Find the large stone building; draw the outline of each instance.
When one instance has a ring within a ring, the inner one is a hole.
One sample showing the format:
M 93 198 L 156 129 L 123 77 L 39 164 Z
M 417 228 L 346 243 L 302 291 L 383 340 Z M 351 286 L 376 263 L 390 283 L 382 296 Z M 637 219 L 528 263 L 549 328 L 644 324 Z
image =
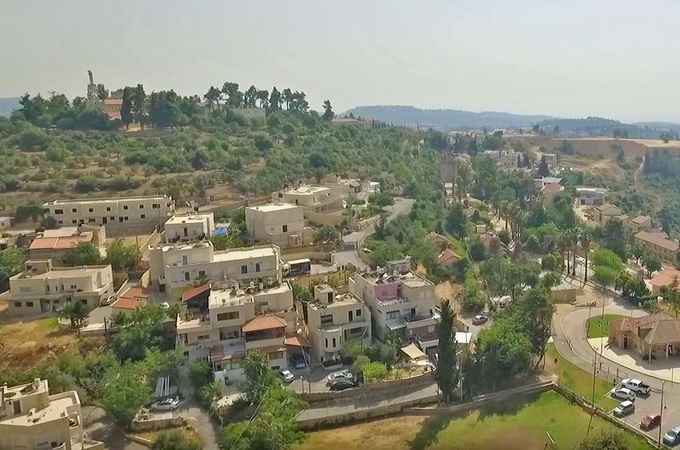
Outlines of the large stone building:
M 349 280 L 349 290 L 365 302 L 371 311 L 373 335 L 384 341 L 390 334 L 405 342 L 414 342 L 428 355 L 436 353 L 438 346 L 438 330 L 440 316 L 436 309 L 435 285 L 430 281 L 417 275 L 410 270 L 410 259 L 388 262 L 387 267 L 372 271 L 357 273 Z
M 303 207 L 305 213 L 326 213 L 343 210 L 345 201 L 343 190 L 339 187 L 315 186 L 301 185 L 295 188 L 282 190 L 272 193 L 272 202 L 283 202 Z
M 243 286 L 248 286 L 251 282 L 255 285 L 262 283 L 271 284 L 280 280 L 282 267 L 279 246 L 267 245 L 216 251 L 209 240 L 191 243 L 158 244 L 149 248 L 149 266 L 150 286 L 154 289 L 167 292 L 174 298 L 184 289 L 193 285 L 198 280 L 221 282 L 238 282 Z
M 187 242 L 199 240 L 211 237 L 215 230 L 214 214 L 211 212 L 209 213 L 192 213 L 185 215 L 175 215 L 168 219 L 164 226 L 163 238 L 164 242 Z
M 103 301 L 108 299 L 114 295 L 112 270 L 110 265 L 54 268 L 51 260 L 41 261 L 25 261 L 25 270 L 9 279 L 10 290 L 0 294 L 0 300 L 7 302 L 9 314 L 15 315 L 36 314 L 58 310 L 67 302 L 74 301 L 83 303 L 88 310 L 95 308 Z
M 108 230 L 124 227 L 130 230 L 140 228 L 151 229 L 162 226 L 174 213 L 174 203 L 171 197 L 163 195 L 158 196 L 123 197 L 119 198 L 99 199 L 56 200 L 42 204 L 44 208 L 48 210 L 47 214 L 53 216 L 59 225 L 68 226 L 83 224 L 89 224 L 106 225 Z
M 271 367 L 275 369 L 287 367 L 287 357 L 286 338 L 296 333 L 296 320 L 293 308 L 293 296 L 290 287 L 279 280 L 274 283 L 259 285 L 252 288 L 235 283 L 219 283 L 223 286 L 218 288 L 206 285 L 188 290 L 181 296 L 185 309 L 177 318 L 177 332 L 178 344 L 190 361 L 205 360 L 210 362 L 217 378 L 232 382 L 243 381 L 245 376 L 242 366 L 242 360 L 248 350 L 259 349 L 269 357 Z
M 307 245 L 313 243 L 313 229 L 305 226 L 303 207 L 285 203 L 260 206 L 245 207 L 245 219 L 248 233 L 255 242 L 271 243 L 283 248 Z
M 314 286 L 314 299 L 309 302 L 301 302 L 302 314 L 308 338 L 311 344 L 315 361 L 320 362 L 325 365 L 336 365 L 342 356 L 342 351 L 347 341 L 356 341 L 366 344 L 370 344 L 372 339 L 371 328 L 371 312 L 363 301 L 352 293 L 340 294 L 327 284 L 322 284 Z
M 675 262 L 680 246 L 678 243 L 668 238 L 666 234 L 662 232 L 656 232 L 640 231 L 634 235 L 635 243 L 645 251 L 650 253 L 662 261 L 671 262 Z
M 576 200 L 579 205 L 588 206 L 595 206 L 604 205 L 607 191 L 608 190 L 603 188 L 587 187 L 576 187 Z
M 633 350 L 642 358 L 652 363 L 652 359 L 663 359 L 680 354 L 680 319 L 661 314 L 652 314 L 638 318 L 625 318 L 609 322 L 609 343 L 623 349 Z
M 85 438 L 80 400 L 77 392 L 69 391 L 49 396 L 48 381 L 39 379 L 27 384 L 9 387 L 5 385 L 0 387 L 0 449 L 50 450 L 101 450 L 105 448 L 103 443 Z

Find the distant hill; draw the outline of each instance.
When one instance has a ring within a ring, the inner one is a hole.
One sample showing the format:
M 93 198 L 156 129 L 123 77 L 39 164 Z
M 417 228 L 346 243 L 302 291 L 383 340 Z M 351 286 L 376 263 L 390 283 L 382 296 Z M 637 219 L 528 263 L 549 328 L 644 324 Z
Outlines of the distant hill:
M 680 123 L 664 122 L 636 122 L 631 124 L 643 128 L 650 128 L 658 130 L 664 130 L 673 131 L 677 132 L 680 131 Z
M 459 110 L 442 109 L 434 110 L 416 108 L 412 106 L 359 106 L 346 111 L 347 115 L 351 113 L 355 116 L 377 119 L 384 122 L 402 126 L 413 126 L 428 127 L 445 130 L 466 130 L 485 127 L 489 129 L 504 128 L 531 127 L 538 122 L 552 119 L 552 116 L 536 115 L 521 115 L 499 112 L 475 112 Z
M 19 97 L 15 98 L 0 98 L 0 116 L 9 117 L 14 110 L 19 108 Z

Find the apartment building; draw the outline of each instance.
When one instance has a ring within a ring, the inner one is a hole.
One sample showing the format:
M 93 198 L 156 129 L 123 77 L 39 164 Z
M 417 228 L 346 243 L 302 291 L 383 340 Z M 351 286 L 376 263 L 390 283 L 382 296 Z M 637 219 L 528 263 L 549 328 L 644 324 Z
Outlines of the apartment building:
M 304 225 L 304 207 L 285 203 L 260 206 L 245 207 L 245 219 L 248 232 L 251 238 L 257 242 L 267 242 L 285 248 L 306 245 L 313 243 L 313 229 Z
M 108 299 L 114 295 L 113 276 L 111 266 L 54 267 L 51 260 L 28 261 L 24 264 L 25 270 L 9 279 L 10 290 L 0 294 L 0 300 L 8 303 L 8 314 L 15 315 L 38 314 L 43 312 L 56 311 L 69 301 L 77 301 L 83 303 L 88 310 L 96 307 L 103 301 Z
M 188 242 L 211 237 L 215 230 L 214 214 L 211 212 L 209 213 L 190 213 L 186 215 L 175 215 L 168 219 L 164 226 L 163 239 L 164 242 Z
M 518 166 L 519 157 L 521 156 L 521 153 L 515 152 L 514 149 L 503 149 L 499 150 L 486 150 L 481 154 L 490 158 L 495 161 L 497 166 L 502 169 L 511 170 L 516 169 Z
M 349 290 L 367 304 L 371 312 L 373 335 L 383 341 L 390 333 L 405 342 L 414 342 L 428 355 L 436 353 L 438 345 L 438 328 L 440 316 L 436 309 L 435 285 L 430 281 L 417 275 L 410 270 L 410 259 L 388 262 L 387 267 L 355 274 L 349 281 Z
M 163 225 L 174 212 L 174 203 L 171 197 L 165 195 L 153 196 L 127 197 L 102 199 L 57 200 L 43 204 L 44 208 L 48 210 L 47 214 L 56 218 L 58 224 L 67 226 L 82 224 L 93 224 L 114 226 L 121 225 L 126 227 L 143 226 L 153 227 Z
M 283 202 L 298 206 L 302 206 L 305 213 L 327 213 L 342 210 L 345 205 L 345 197 L 342 188 L 338 187 L 301 185 L 295 188 L 281 190 L 272 193 L 272 202 Z
M 639 231 L 634 237 L 635 243 L 645 250 L 658 258 L 662 261 L 669 262 L 675 262 L 678 253 L 680 249 L 678 243 L 668 238 L 668 235 L 662 232 Z
M 553 153 L 543 153 L 542 155 L 542 159 L 545 160 L 547 165 L 550 170 L 554 170 L 557 168 L 558 162 L 558 158 L 557 154 Z
M 562 178 L 558 177 L 543 177 L 539 178 L 535 178 L 533 179 L 534 183 L 534 186 L 537 191 L 541 191 L 542 189 L 548 185 L 553 184 L 560 184 L 562 180 Z
M 49 449 L 56 450 L 101 450 L 105 448 L 103 443 L 85 438 L 84 434 L 80 400 L 77 392 L 73 391 L 50 395 L 48 381 L 37 378 L 32 383 L 9 387 L 5 385 L 0 387 L 0 449 L 14 449 L 37 450 Z
M 268 355 L 271 367 L 275 369 L 287 367 L 286 337 L 294 335 L 296 331 L 296 321 L 294 312 L 292 291 L 287 284 L 279 281 L 269 284 L 264 283 L 251 287 L 245 287 L 237 282 L 233 283 L 218 283 L 213 287 L 209 284 L 186 291 L 181 299 L 185 309 L 177 318 L 177 334 L 178 344 L 190 361 L 203 359 L 211 363 L 217 379 L 233 382 L 244 381 L 245 375 L 241 364 L 247 351 L 257 349 Z
M 314 287 L 314 297 L 312 301 L 301 303 L 302 311 L 308 339 L 311 343 L 313 357 L 324 365 L 336 365 L 341 358 L 341 353 L 347 341 L 357 341 L 367 345 L 371 343 L 371 312 L 363 301 L 352 293 L 340 294 L 327 284 L 321 284 Z
M 272 283 L 281 279 L 282 264 L 280 260 L 280 250 L 278 246 L 268 245 L 230 249 L 222 251 L 216 251 L 211 242 L 207 240 L 193 243 L 165 243 L 149 247 L 149 264 L 150 286 L 154 289 L 170 293 L 174 299 L 184 289 L 192 285 L 198 280 L 230 282 L 238 282 L 243 286 L 253 283 Z
M 576 193 L 577 204 L 585 206 L 599 206 L 604 204 L 606 195 L 607 189 L 602 188 L 586 187 L 578 187 L 575 189 Z

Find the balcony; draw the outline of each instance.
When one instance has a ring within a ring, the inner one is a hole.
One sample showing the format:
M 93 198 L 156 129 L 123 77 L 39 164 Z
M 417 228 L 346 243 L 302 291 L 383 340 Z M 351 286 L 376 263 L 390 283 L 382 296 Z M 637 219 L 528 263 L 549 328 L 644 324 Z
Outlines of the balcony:
M 189 312 L 179 315 L 177 321 L 177 328 L 178 332 L 183 331 L 203 331 L 212 329 L 209 313 L 207 311 L 203 312 L 195 312 L 193 313 Z

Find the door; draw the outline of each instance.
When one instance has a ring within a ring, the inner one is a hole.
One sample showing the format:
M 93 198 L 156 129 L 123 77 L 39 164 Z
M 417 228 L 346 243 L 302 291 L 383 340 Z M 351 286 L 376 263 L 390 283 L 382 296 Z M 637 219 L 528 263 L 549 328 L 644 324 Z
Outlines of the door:
M 623 342 L 623 348 L 626 349 L 628 348 L 628 336 L 626 335 L 624 335 Z
M 109 223 L 108 222 L 108 217 L 103 217 L 102 219 L 102 223 L 105 224 Z

